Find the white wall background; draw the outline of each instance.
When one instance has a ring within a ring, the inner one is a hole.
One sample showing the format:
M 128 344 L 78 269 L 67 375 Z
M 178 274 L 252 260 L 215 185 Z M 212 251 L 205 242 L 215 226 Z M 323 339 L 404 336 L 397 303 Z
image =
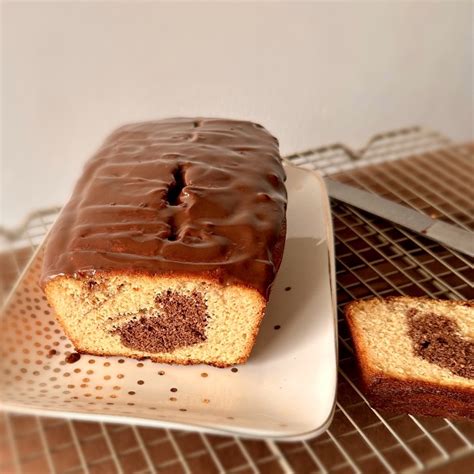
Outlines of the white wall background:
M 373 133 L 407 125 L 421 124 L 441 131 L 460 141 L 473 135 L 473 3 L 464 2 L 277 3 L 93 3 L 59 2 L 55 3 L 6 3 L 2 7 L 1 201 L 1 224 L 12 226 L 20 222 L 29 209 L 64 203 L 83 164 L 110 130 L 124 122 L 178 115 L 203 115 L 236 117 L 258 120 L 279 137 L 283 154 L 339 140 L 358 146 Z

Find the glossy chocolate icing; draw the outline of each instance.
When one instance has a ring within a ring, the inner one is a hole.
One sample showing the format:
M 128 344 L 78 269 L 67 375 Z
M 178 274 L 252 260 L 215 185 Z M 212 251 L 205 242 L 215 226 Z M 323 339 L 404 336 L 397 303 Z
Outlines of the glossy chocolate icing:
M 282 256 L 274 250 L 284 237 L 286 203 L 285 176 L 276 139 L 258 124 L 244 121 L 201 118 L 176 118 L 123 126 L 114 132 L 86 165 L 72 195 L 51 232 L 46 249 L 42 277 L 43 284 L 58 276 L 65 275 L 76 278 L 88 277 L 97 273 L 125 273 L 157 275 L 178 274 L 208 276 L 223 283 L 240 284 L 255 288 L 266 297 Z

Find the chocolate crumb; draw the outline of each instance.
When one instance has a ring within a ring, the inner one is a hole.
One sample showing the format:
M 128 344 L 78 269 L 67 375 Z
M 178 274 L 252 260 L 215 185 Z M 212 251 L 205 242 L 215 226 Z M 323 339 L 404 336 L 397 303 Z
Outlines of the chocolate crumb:
M 81 356 L 79 353 L 75 352 L 72 353 L 66 356 L 65 361 L 67 363 L 71 364 L 76 362 L 80 360 Z
M 474 379 L 474 339 L 462 336 L 456 322 L 444 316 L 432 313 L 424 313 L 420 312 L 415 309 L 410 309 L 407 313 L 407 321 L 409 326 L 408 333 L 412 341 L 413 350 L 415 355 L 424 359 L 431 363 L 450 370 L 453 374 L 470 379 Z
M 57 354 L 57 351 L 55 349 L 51 349 L 50 351 L 49 349 L 48 356 L 51 357 Z
M 231 371 L 235 373 L 238 372 L 238 369 L 234 367 L 234 368 L 231 369 Z
M 279 325 L 275 325 L 274 328 L 276 330 L 278 330 L 282 327 Z
M 293 288 L 290 286 L 289 286 L 285 288 L 285 291 L 289 291 Z
M 174 393 L 178 391 L 178 389 L 173 387 L 173 388 L 170 389 L 170 391 Z

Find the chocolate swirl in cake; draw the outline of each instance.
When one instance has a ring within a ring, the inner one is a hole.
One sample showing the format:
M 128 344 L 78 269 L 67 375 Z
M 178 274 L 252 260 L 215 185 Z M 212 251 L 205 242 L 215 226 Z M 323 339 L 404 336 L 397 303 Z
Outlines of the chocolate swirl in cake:
M 431 363 L 450 370 L 453 374 L 467 378 L 474 379 L 474 340 L 460 335 L 459 327 L 456 322 L 444 316 L 427 312 L 420 312 L 415 309 L 411 309 L 407 312 L 408 332 L 413 344 L 413 349 L 415 354 Z
M 78 276 L 93 275 L 97 271 L 104 273 L 143 273 L 153 275 L 198 274 L 225 283 L 240 284 L 256 289 L 266 297 L 276 272 L 273 255 L 275 245 L 282 234 L 286 205 L 285 177 L 276 139 L 258 124 L 238 120 L 177 118 L 158 121 L 127 125 L 114 132 L 87 164 L 70 200 L 50 235 L 43 268 L 43 284 L 59 275 Z

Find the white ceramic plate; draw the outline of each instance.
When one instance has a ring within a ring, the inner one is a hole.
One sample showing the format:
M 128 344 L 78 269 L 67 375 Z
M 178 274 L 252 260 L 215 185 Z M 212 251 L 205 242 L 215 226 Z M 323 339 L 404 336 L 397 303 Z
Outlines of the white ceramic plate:
M 0 370 L 1 409 L 15 412 L 101 421 L 280 439 L 304 439 L 322 433 L 331 421 L 335 401 L 336 379 L 336 336 L 334 256 L 329 204 L 323 181 L 317 173 L 286 165 L 288 177 L 287 186 L 289 196 L 287 241 L 282 265 L 274 285 L 267 312 L 251 357 L 247 364 L 233 368 L 221 369 L 205 366 L 173 366 L 116 357 L 83 356 L 73 364 L 65 363 L 66 354 L 75 351 L 58 326 L 38 284 L 42 255 L 42 246 L 36 253 L 6 304 L 1 318 L 0 347 L 2 354 Z

